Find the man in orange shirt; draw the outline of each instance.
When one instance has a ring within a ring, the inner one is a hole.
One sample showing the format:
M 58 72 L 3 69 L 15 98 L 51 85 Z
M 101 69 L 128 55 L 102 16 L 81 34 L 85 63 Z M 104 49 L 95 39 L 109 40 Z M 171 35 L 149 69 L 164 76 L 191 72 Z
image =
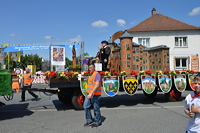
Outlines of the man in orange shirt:
M 91 76 L 89 77 L 88 82 L 87 90 L 88 95 L 86 95 L 83 107 L 84 107 L 86 120 L 87 121 L 86 124 L 84 124 L 85 127 L 89 126 L 96 127 L 97 127 L 102 124 L 100 123 L 102 122 L 101 119 L 100 104 L 100 100 L 102 91 L 101 82 L 101 75 L 96 71 L 95 70 L 95 66 L 96 65 L 92 64 L 89 66 L 90 74 Z M 94 108 L 94 121 L 93 121 L 90 109 L 91 106 L 95 107 Z
M 29 68 L 26 68 L 25 71 L 23 78 L 23 82 L 22 80 L 23 84 L 22 93 L 21 98 L 22 100 L 18 102 L 25 102 L 25 93 L 27 89 L 31 88 L 33 79 L 31 76 L 31 73 L 29 72 Z M 38 96 L 30 90 L 28 90 L 29 94 L 30 94 L 37 100 L 38 100 Z

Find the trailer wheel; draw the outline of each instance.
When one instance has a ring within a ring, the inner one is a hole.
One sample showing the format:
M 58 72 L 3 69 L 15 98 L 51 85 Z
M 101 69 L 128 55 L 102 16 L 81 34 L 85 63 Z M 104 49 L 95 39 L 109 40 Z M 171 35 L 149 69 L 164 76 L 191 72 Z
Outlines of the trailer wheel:
M 176 101 L 180 100 L 182 93 L 178 91 L 175 87 L 171 87 L 173 88 L 167 93 L 165 93 L 165 99 L 166 97 L 167 101 L 172 101 L 170 102 L 175 101 Z
M 143 90 L 144 95 L 148 98 L 154 98 L 157 94 L 158 88 L 156 86 L 155 89 L 153 92 L 154 93 L 149 94 L 147 93 Z
M 83 105 L 85 97 L 79 89 L 76 89 L 73 94 L 72 97 L 72 104 L 74 105 L 75 109 L 79 110 L 83 110 Z
M 71 95 L 70 94 L 66 95 L 68 94 L 58 93 L 58 99 L 63 103 L 70 103 L 71 101 Z

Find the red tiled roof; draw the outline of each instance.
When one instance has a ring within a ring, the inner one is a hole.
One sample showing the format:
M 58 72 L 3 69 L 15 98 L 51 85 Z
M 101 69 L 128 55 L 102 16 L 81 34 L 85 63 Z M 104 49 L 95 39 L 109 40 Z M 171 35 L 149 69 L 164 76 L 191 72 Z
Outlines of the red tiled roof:
M 169 31 L 186 30 L 200 30 L 200 27 L 193 26 L 180 21 L 174 19 L 163 15 L 158 13 L 156 13 L 135 26 L 127 30 L 128 32 L 132 32 L 147 31 Z

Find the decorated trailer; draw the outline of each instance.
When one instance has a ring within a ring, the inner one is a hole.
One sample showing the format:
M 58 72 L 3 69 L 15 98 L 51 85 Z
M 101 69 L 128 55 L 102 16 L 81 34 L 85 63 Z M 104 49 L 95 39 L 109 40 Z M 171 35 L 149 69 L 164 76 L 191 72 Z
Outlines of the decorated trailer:
M 146 97 L 151 98 L 155 97 L 158 91 L 163 93 L 167 101 L 176 101 L 180 100 L 182 93 L 185 89 L 189 89 L 193 90 L 193 80 L 195 75 L 194 71 L 190 70 L 174 71 L 169 71 L 167 70 L 163 72 L 158 71 L 154 75 L 149 71 L 141 71 L 138 75 L 136 72 L 132 71 L 131 75 L 126 75 L 126 72 L 120 72 L 122 73 L 115 72 L 112 74 L 108 72 L 99 72 L 102 76 L 102 83 L 103 91 L 106 95 L 110 97 L 114 97 L 120 90 L 120 92 L 124 91 L 126 94 L 131 96 L 137 94 L 137 89 L 141 89 Z M 57 73 L 52 71 L 50 72 L 46 72 L 47 79 L 49 84 L 50 88 L 59 88 L 56 92 L 60 101 L 64 103 L 72 102 L 75 109 L 79 110 L 83 109 L 83 105 L 86 93 L 86 90 L 90 73 L 85 71 L 81 75 L 77 72 L 63 72 Z

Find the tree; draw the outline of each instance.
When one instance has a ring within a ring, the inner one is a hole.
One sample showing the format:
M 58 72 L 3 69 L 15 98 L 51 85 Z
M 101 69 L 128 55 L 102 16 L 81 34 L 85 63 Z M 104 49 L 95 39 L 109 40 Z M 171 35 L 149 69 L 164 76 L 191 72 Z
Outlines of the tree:
M 65 61 L 65 68 L 66 68 L 71 65 L 72 65 L 72 61 L 68 58 L 66 56 Z
M 42 58 L 37 55 L 38 54 L 32 55 L 33 54 L 29 55 L 24 55 L 26 56 L 21 55 L 21 62 L 19 63 L 22 68 L 25 69 L 26 66 L 27 68 L 27 65 L 36 65 L 36 70 L 41 70 L 42 68 Z

